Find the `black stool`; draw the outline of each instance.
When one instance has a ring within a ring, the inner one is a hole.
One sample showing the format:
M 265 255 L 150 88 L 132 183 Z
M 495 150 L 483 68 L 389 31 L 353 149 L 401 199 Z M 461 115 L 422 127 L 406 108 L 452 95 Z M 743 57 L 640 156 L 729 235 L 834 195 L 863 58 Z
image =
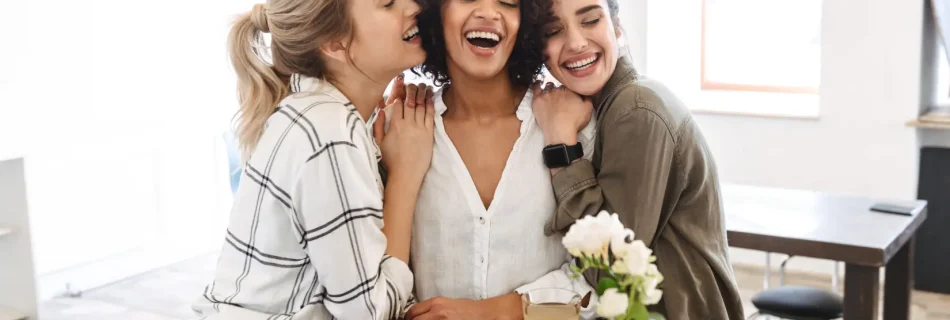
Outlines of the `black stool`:
M 829 320 L 843 317 L 843 300 L 840 295 L 826 290 L 811 287 L 797 286 L 781 286 L 777 288 L 767 289 L 758 293 L 752 298 L 752 303 L 758 311 L 749 318 L 752 319 L 761 315 L 768 315 L 791 320 Z M 784 269 L 791 255 L 782 262 L 780 269 L 780 285 L 784 285 Z

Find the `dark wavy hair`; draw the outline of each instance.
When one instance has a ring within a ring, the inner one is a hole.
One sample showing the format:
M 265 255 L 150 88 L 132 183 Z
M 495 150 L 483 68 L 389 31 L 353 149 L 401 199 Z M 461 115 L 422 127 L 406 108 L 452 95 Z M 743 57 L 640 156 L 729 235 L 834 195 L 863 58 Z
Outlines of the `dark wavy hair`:
M 531 85 L 540 74 L 544 63 L 544 54 L 545 38 L 543 34 L 543 27 L 551 20 L 553 15 L 552 6 L 553 0 L 521 0 L 519 4 L 520 18 L 520 25 L 514 47 L 507 64 L 508 76 L 513 84 L 526 87 Z M 447 53 L 441 16 L 442 3 L 447 0 L 416 0 L 424 7 L 418 16 L 418 21 L 423 48 L 427 55 L 426 60 L 421 65 L 414 68 L 415 73 L 422 73 L 434 79 L 434 84 L 440 86 L 450 82 L 447 63 Z

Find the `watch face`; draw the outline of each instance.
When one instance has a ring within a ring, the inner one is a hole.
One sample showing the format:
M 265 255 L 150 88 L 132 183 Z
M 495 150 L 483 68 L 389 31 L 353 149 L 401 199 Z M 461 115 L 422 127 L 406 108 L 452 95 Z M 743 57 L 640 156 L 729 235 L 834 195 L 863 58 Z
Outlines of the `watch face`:
M 548 146 L 543 149 L 543 156 L 545 164 L 550 168 L 558 168 L 565 167 L 569 165 L 571 161 L 567 146 L 562 144 L 560 145 L 556 145 Z

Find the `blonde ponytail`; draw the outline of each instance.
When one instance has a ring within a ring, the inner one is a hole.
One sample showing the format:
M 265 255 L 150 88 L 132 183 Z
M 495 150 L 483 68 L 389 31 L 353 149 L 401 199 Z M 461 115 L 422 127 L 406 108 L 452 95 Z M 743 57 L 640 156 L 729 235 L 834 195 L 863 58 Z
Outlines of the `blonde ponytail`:
M 294 73 L 325 80 L 331 77 L 327 72 L 324 59 L 317 50 L 322 44 L 351 35 L 352 23 L 347 0 L 268 0 L 266 4 L 255 4 L 252 10 L 240 16 L 234 23 L 229 34 L 228 44 L 230 59 L 237 76 L 240 108 L 236 116 L 237 122 L 236 135 L 245 160 L 253 152 L 262 134 L 266 121 L 276 110 L 278 103 L 289 94 L 289 77 Z M 271 43 L 268 47 L 263 38 L 263 33 L 271 33 Z M 271 57 L 272 65 L 265 64 L 264 57 Z
M 265 10 L 262 4 L 257 4 L 251 11 L 240 16 L 233 25 L 229 34 L 229 52 L 231 63 L 236 73 L 237 79 L 240 108 L 237 115 L 237 137 L 241 151 L 245 158 L 253 152 L 262 134 L 266 121 L 275 111 L 278 103 L 289 93 L 288 75 L 281 75 L 272 67 L 266 64 L 263 59 L 267 49 L 263 39 L 263 33 L 269 31 Z

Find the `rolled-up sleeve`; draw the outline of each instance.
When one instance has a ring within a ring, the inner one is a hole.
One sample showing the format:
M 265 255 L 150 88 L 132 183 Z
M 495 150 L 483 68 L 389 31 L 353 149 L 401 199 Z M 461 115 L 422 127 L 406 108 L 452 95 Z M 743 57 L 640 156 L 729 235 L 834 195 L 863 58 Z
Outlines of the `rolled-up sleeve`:
M 547 233 L 564 232 L 577 220 L 586 215 L 596 214 L 599 210 L 609 210 L 622 216 L 636 217 L 628 220 L 626 227 L 634 231 L 637 238 L 651 246 L 660 218 L 668 182 L 671 178 L 675 146 L 673 135 L 666 122 L 650 108 L 637 107 L 620 114 L 613 119 L 607 119 L 600 137 L 602 145 L 601 166 L 596 172 L 591 161 L 584 159 L 577 161 L 554 175 L 552 182 L 558 204 L 555 215 L 546 228 Z

